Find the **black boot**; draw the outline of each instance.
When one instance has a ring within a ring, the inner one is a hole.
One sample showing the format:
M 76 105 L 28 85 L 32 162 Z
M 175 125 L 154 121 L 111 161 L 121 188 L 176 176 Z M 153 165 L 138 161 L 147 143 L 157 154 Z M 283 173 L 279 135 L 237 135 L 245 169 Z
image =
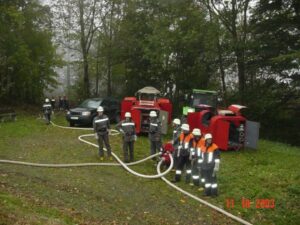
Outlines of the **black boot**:
M 215 188 L 211 190 L 211 194 L 213 197 L 217 197 L 218 195 L 218 190 Z
M 199 187 L 200 185 L 200 180 L 198 179 L 193 179 L 193 183 L 194 185 Z
M 211 196 L 211 187 L 205 187 L 205 188 L 204 192 L 205 196 Z

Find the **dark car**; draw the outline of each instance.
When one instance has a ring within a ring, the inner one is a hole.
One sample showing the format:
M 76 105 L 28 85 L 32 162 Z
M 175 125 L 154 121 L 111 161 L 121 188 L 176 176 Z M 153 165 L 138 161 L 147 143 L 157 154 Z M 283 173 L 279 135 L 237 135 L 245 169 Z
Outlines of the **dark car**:
M 93 98 L 84 100 L 78 107 L 70 109 L 67 113 L 66 118 L 70 125 L 70 126 L 74 126 L 75 124 L 82 125 L 91 125 L 95 116 L 97 115 L 97 108 L 101 105 L 104 109 L 104 114 L 106 114 L 112 122 L 119 122 L 120 120 L 120 103 L 116 99 L 109 97 L 105 98 Z

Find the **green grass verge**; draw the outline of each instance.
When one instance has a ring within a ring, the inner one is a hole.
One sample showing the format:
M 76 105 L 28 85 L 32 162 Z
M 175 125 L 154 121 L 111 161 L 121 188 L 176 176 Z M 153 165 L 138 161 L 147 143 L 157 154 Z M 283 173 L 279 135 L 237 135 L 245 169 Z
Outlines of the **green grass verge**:
M 55 169 L 37 168 L 0 164 L 0 224 L 235 224 L 235 222 L 188 198 L 172 189 L 159 179 L 155 180 L 147 180 L 133 176 L 120 167 L 96 167 Z M 218 198 L 203 198 L 210 202 L 227 210 L 255 224 L 297 224 L 300 219 L 299 207 L 300 193 L 300 175 L 298 165 L 300 161 L 300 149 L 279 143 L 261 140 L 258 150 L 242 150 L 238 152 L 226 152 L 222 153 L 221 169 L 218 177 L 220 193 Z M 84 131 L 66 130 L 46 125 L 36 116 L 23 112 L 18 112 L 19 116 L 17 122 L 0 123 L 0 158 L 43 163 L 64 163 L 99 162 L 97 155 L 97 149 L 82 143 L 77 140 L 78 135 L 89 132 Z M 135 157 L 137 161 L 149 155 L 149 144 L 146 137 L 139 137 L 135 150 Z M 133 167 L 138 172 L 150 174 L 157 173 L 153 163 L 149 161 Z M 256 202 L 260 199 L 275 199 L 275 208 L 256 208 Z M 121 137 L 111 137 L 112 150 L 121 157 Z M 180 182 L 180 187 L 201 197 L 202 193 L 195 188 Z M 250 208 L 243 208 L 241 202 L 242 197 L 251 200 Z M 56 115 L 55 122 L 66 125 L 63 115 Z M 233 208 L 227 208 L 226 202 L 232 198 L 235 204 Z M 172 179 L 173 174 L 169 174 L 167 178 Z

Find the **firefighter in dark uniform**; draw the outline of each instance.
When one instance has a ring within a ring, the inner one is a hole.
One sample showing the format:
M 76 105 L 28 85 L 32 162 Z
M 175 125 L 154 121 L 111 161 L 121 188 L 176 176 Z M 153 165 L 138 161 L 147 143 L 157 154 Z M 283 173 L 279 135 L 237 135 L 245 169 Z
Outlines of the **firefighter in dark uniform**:
M 107 150 L 108 157 L 112 160 L 111 152 L 111 148 L 109 142 L 109 133 L 110 125 L 109 118 L 104 114 L 103 113 L 103 107 L 99 106 L 97 110 L 98 114 L 94 119 L 93 122 L 93 127 L 95 132 L 95 136 L 97 140 L 98 138 L 99 152 L 100 160 L 102 161 L 104 158 L 103 143 L 103 141 Z
M 55 110 L 55 105 L 56 101 L 54 97 L 52 95 L 51 101 L 51 105 L 53 110 Z
M 175 178 L 173 182 L 179 182 L 181 178 L 181 175 L 183 171 L 183 170 L 185 166 L 186 172 L 186 183 L 190 183 L 191 173 L 191 165 L 190 154 L 190 150 L 192 147 L 193 136 L 189 131 L 189 125 L 187 124 L 182 124 L 181 129 L 182 131 L 179 137 L 178 155 L 179 155 L 178 161 L 175 174 Z
M 123 135 L 123 145 L 124 161 L 127 162 L 131 161 L 130 162 L 134 161 L 134 143 L 137 139 L 136 133 L 135 130 L 135 123 L 132 121 L 130 112 L 126 112 L 125 115 L 125 120 L 124 120 L 120 122 L 116 125 L 116 129 L 118 129 Z M 128 149 L 129 151 L 129 161 L 128 158 Z
M 44 117 L 46 120 L 46 124 L 49 125 L 51 120 L 52 107 L 48 98 L 46 98 L 44 103 L 43 105 L 43 109 Z
M 205 144 L 203 148 L 201 150 L 201 157 L 203 161 L 202 160 L 201 167 L 201 173 L 203 173 L 203 175 L 205 186 L 204 194 L 207 196 L 218 196 L 217 179 L 216 174 L 219 170 L 220 158 L 220 152 L 217 145 L 212 142 L 212 135 L 209 133 L 207 133 L 204 138 L 205 140 Z
M 174 165 L 175 170 L 176 168 L 176 167 L 178 160 L 178 151 L 179 141 L 179 137 L 181 133 L 181 129 L 180 126 L 181 124 L 180 119 L 176 118 L 173 121 L 173 131 L 172 144 L 174 149 L 173 153 Z
M 201 134 L 201 130 L 197 128 L 194 128 L 192 133 L 193 135 L 193 146 L 192 151 L 191 151 L 193 155 L 192 164 L 192 176 L 193 184 L 197 186 L 200 186 L 200 171 L 201 159 L 201 148 L 203 148 L 204 144 L 204 139 Z
M 150 155 L 152 155 L 156 153 L 156 152 L 160 152 L 162 147 L 161 133 L 161 129 L 162 129 L 160 120 L 157 118 L 157 114 L 156 111 L 151 111 L 150 114 L 149 134 L 150 146 Z M 155 160 L 154 157 L 153 160 Z

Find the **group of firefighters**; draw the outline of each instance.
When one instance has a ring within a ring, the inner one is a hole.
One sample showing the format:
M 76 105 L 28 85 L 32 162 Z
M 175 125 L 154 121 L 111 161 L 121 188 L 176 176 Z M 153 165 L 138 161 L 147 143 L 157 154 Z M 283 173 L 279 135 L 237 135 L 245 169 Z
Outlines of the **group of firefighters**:
M 203 136 L 200 129 L 196 128 L 191 132 L 189 126 L 186 122 L 182 122 L 178 119 L 173 119 L 173 128 L 172 149 L 164 149 L 162 143 L 162 127 L 156 111 L 150 111 L 150 117 L 149 130 L 150 152 L 151 155 L 161 152 L 161 155 L 168 156 L 172 154 L 174 161 L 175 176 L 173 182 L 179 182 L 184 171 L 185 171 L 185 182 L 199 187 L 199 190 L 204 190 L 204 195 L 209 196 L 218 196 L 218 191 L 216 174 L 219 170 L 220 158 L 220 152 L 217 145 L 212 142 L 212 136 L 209 132 Z M 95 137 L 98 141 L 99 149 L 99 157 L 102 162 L 104 159 L 104 144 L 107 151 L 108 158 L 112 161 L 111 148 L 109 138 L 110 123 L 109 119 L 104 113 L 104 108 L 100 106 L 96 109 L 98 114 L 93 121 L 93 126 L 95 133 Z M 135 124 L 132 119 L 130 112 L 125 112 L 125 119 L 119 122 L 116 127 L 121 133 L 123 137 L 123 146 L 124 162 L 130 162 L 134 161 L 134 142 L 138 139 L 135 130 Z M 46 119 L 49 115 L 48 121 L 50 121 L 49 108 L 51 109 L 49 102 L 45 102 L 43 106 Z
M 216 174 L 219 170 L 220 158 L 220 152 L 216 144 L 212 143 L 212 135 L 208 133 L 202 136 L 200 129 L 195 128 L 191 133 L 188 124 L 184 123 L 182 125 L 180 119 L 174 119 L 173 123 L 174 127 L 172 141 L 173 149 L 172 153 L 174 160 L 175 176 L 173 182 L 179 182 L 185 168 L 185 181 L 199 187 L 204 187 L 204 194 L 208 196 L 217 196 L 218 194 L 217 181 Z M 124 162 L 132 162 L 134 159 L 134 143 L 137 139 L 135 131 L 135 124 L 132 119 L 130 112 L 125 112 L 125 119 L 117 124 L 116 127 L 123 135 L 123 144 Z M 109 128 L 110 130 L 109 119 L 103 113 L 103 109 L 100 105 L 98 109 L 98 116 L 95 118 L 93 123 L 95 132 L 99 145 L 99 155 L 101 160 L 103 160 L 103 143 L 104 141 L 107 151 L 108 156 L 111 160 L 111 148 L 108 140 Z M 161 123 L 156 112 L 151 110 L 150 115 L 149 131 L 150 151 L 151 156 L 161 151 L 163 155 L 164 150 L 162 144 L 162 140 Z

